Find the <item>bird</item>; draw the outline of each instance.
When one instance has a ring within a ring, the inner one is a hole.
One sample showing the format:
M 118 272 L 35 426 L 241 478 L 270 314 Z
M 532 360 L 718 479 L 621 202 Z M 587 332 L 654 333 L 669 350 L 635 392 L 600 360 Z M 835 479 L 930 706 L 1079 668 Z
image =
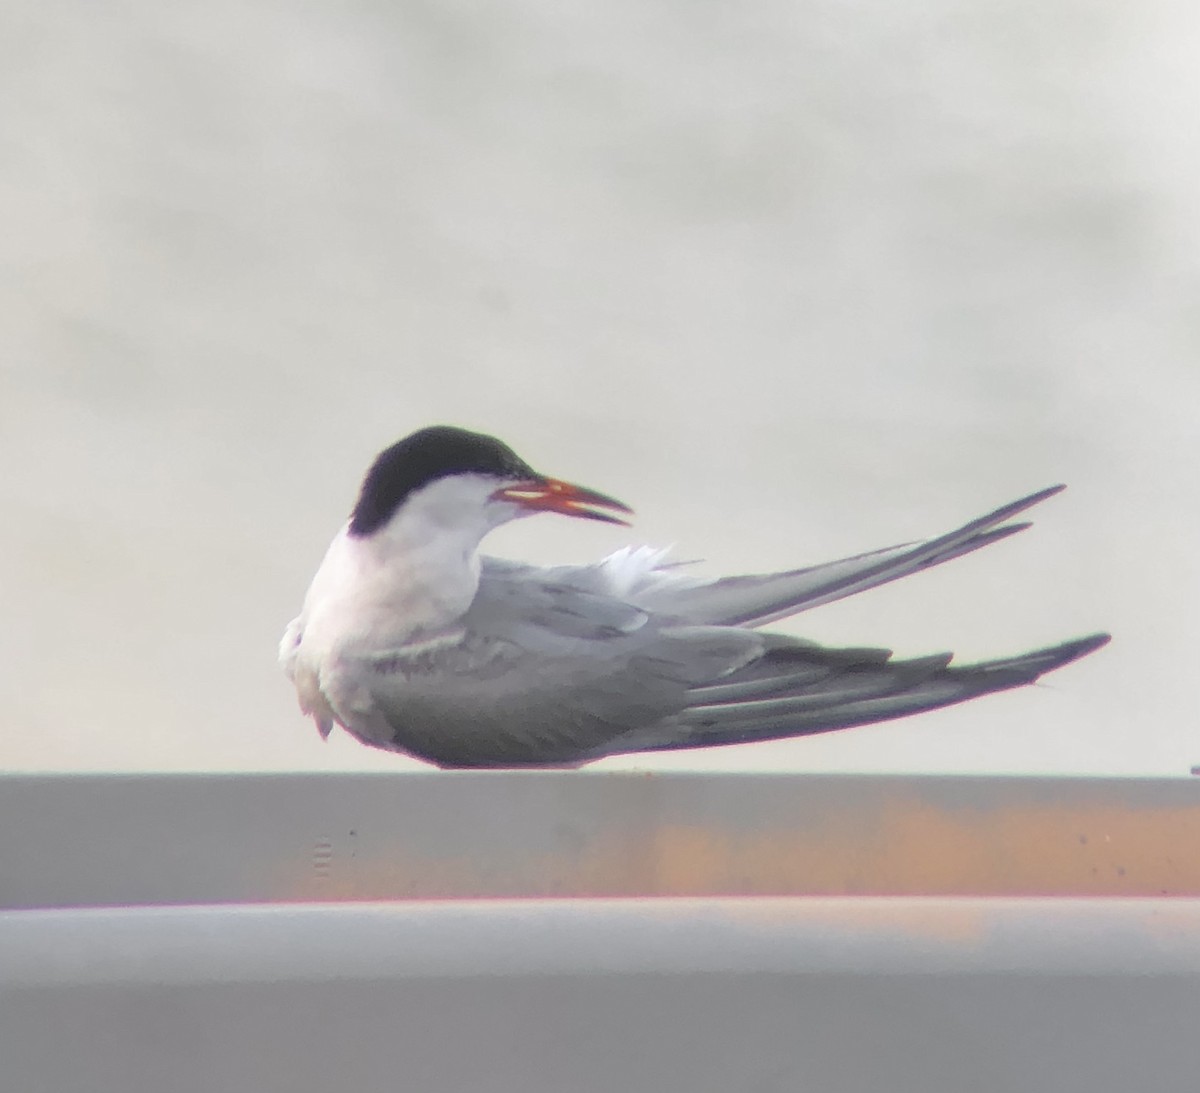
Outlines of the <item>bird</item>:
M 608 756 L 727 745 L 816 734 L 911 715 L 1027 684 L 1105 645 L 1111 636 L 1097 633 L 1015 656 L 959 666 L 948 653 L 898 660 L 885 648 L 833 648 L 761 627 L 976 551 L 1031 526 L 1010 519 L 1064 489 L 1060 484 L 1030 494 L 941 536 L 785 572 L 706 578 L 650 547 L 625 547 L 593 564 L 542 567 L 480 554 L 486 534 L 510 521 L 544 513 L 626 525 L 632 509 L 606 494 L 539 473 L 499 439 L 453 426 L 437 425 L 419 430 L 382 451 L 367 470 L 349 519 L 334 538 L 279 649 L 280 663 L 324 739 L 336 724 L 367 745 L 407 755 L 444 768 L 575 768 Z

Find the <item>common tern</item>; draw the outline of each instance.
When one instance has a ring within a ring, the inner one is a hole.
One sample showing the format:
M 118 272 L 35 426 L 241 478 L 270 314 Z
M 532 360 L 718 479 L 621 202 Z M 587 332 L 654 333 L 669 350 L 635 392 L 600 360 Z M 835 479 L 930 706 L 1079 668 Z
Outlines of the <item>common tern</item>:
M 623 524 L 632 510 L 610 496 L 540 474 L 495 437 L 437 425 L 416 432 L 380 453 L 366 474 L 350 519 L 334 539 L 282 644 L 279 659 L 324 738 L 337 723 L 367 745 L 408 754 L 445 768 L 574 767 L 614 754 L 693 748 L 807 735 L 905 716 L 1031 682 L 1109 642 L 1108 634 L 1095 634 L 1013 657 L 954 667 L 949 653 L 895 661 L 885 648 L 833 648 L 756 628 L 972 552 L 1030 526 L 1009 519 L 1065 488 L 1057 485 L 1010 503 L 943 536 L 787 572 L 705 579 L 648 548 L 625 548 L 592 565 L 543 568 L 480 555 L 479 543 L 493 528 L 542 511 Z

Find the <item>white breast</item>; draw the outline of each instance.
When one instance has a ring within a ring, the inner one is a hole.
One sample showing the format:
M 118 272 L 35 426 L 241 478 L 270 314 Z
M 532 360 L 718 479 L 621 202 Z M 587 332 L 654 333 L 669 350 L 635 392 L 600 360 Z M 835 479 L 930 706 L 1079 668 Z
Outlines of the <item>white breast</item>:
M 398 550 L 386 538 L 356 539 L 342 531 L 334 540 L 309 589 L 298 624 L 300 657 L 321 660 L 335 653 L 373 656 L 439 634 L 456 622 L 469 607 L 478 586 L 478 562 L 447 554 L 432 543 L 419 550 Z
M 480 577 L 479 541 L 494 525 L 511 517 L 511 507 L 488 504 L 496 482 L 473 474 L 441 479 L 413 493 L 385 526 L 366 536 L 352 536 L 345 526 L 332 542 L 308 590 L 301 615 L 287 628 L 280 650 L 280 662 L 296 686 L 302 706 L 325 732 L 330 718 L 345 725 L 361 715 L 370 702 L 366 662 L 423 651 L 461 636 L 458 623 L 475 598 Z

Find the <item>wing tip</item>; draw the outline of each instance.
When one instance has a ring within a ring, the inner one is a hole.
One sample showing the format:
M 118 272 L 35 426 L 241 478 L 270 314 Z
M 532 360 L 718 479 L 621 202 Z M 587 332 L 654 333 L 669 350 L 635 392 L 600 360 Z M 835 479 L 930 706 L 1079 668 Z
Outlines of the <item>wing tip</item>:
M 1110 643 L 1112 636 L 1106 632 L 1099 632 L 1063 642 L 1058 645 L 1033 652 L 1017 659 L 1026 661 L 1037 674 L 1032 678 L 1037 678 L 1049 672 L 1059 669 L 1096 651 Z
M 1084 656 L 1105 646 L 1111 642 L 1112 634 L 1105 632 L 1098 632 L 1078 639 L 1064 643 L 1062 647 L 1064 652 L 1069 652 L 1071 660 Z
M 1068 486 L 1064 483 L 1057 483 L 1036 491 L 1000 508 L 992 517 L 998 516 L 1002 519 L 1036 505 L 1065 491 Z
M 1033 505 L 1061 493 L 1067 489 L 1067 483 L 1058 483 L 1043 488 L 1033 493 L 1022 499 L 1018 503 L 1024 505 Z

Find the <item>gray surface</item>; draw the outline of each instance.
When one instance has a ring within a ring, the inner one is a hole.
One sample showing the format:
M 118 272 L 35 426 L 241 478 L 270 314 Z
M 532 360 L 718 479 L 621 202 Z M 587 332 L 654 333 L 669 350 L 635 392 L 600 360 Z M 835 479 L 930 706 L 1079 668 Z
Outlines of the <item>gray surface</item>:
M 834 900 L 668 901 L 382 905 L 0 913 L 0 1052 L 8 1085 L 25 1093 L 314 1092 L 337 1088 L 466 1091 L 779 1091 L 957 1093 L 1184 1091 L 1194 1090 L 1194 1032 L 1200 1021 L 1200 901 L 1008 901 Z
M 1176 1 L 764 0 L 699 8 L 682 0 L 615 0 L 602 4 L 220 0 L 8 2 L 0 7 L 0 602 L 0 767 L 7 769 L 399 769 L 403 761 L 313 733 L 273 663 L 274 649 L 372 454 L 412 428 L 443 419 L 501 434 L 537 467 L 621 496 L 639 512 L 632 534 L 543 518 L 495 537 L 495 550 L 540 561 L 585 561 L 630 541 L 669 545 L 716 573 L 794 566 L 930 535 L 1055 480 L 1071 484 L 1027 535 L 942 571 L 810 615 L 797 631 L 822 640 L 985 658 L 1109 628 L 1115 644 L 1042 688 L 884 728 L 652 761 L 662 767 L 1183 773 L 1197 762 L 1194 649 L 1200 648 L 1198 283 L 1200 142 L 1195 140 L 1199 6 Z
M 887 894 L 1200 895 L 1200 781 L 1184 780 L 745 775 L 634 775 L 615 772 L 458 772 L 439 775 L 92 776 L 0 778 L 0 907 L 400 898 L 686 895 Z
M 0 1051 L 4 1088 L 28 1093 L 325 1093 L 328 1089 L 588 1093 L 606 1091 L 901 1093 L 1113 1093 L 1194 1090 L 1194 1035 L 1200 1015 L 1200 785 L 1193 781 L 498 773 L 449 775 L 0 777 Z M 661 898 L 439 899 L 434 896 L 596 895 L 603 892 Z M 843 894 L 752 898 L 731 894 L 769 891 Z M 891 891 L 943 894 L 914 897 L 847 895 Z

